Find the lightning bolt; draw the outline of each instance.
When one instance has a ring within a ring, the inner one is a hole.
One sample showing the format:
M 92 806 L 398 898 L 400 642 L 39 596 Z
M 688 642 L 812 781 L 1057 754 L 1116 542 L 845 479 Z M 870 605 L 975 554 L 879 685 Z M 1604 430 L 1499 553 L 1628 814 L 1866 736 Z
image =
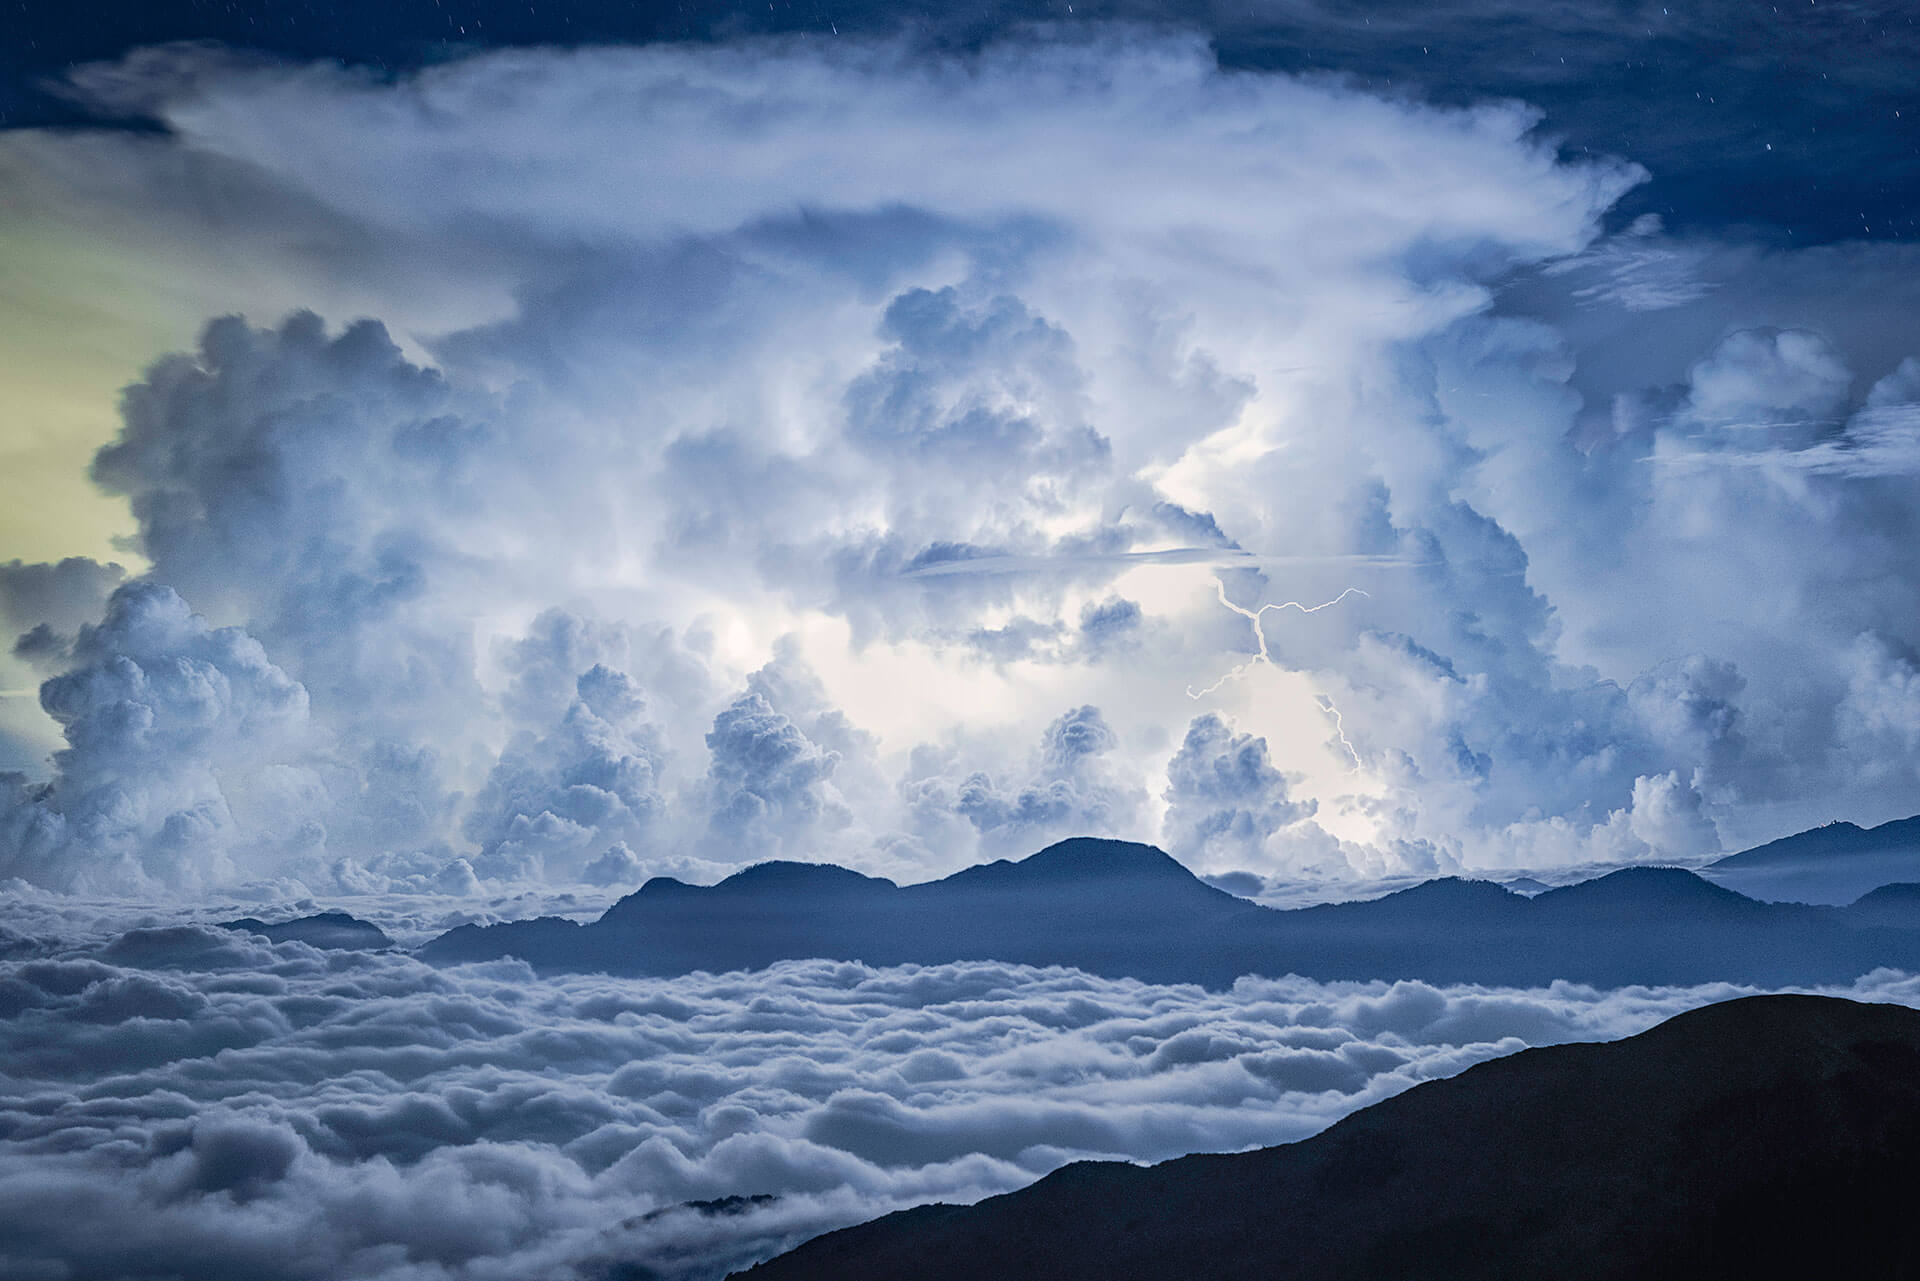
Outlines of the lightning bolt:
M 1187 690 L 1189 698 L 1197 699 L 1215 692 L 1227 683 L 1240 677 L 1254 665 L 1271 662 L 1262 617 L 1268 610 L 1280 611 L 1291 608 L 1306 614 L 1318 612 L 1338 604 L 1351 595 L 1370 596 L 1363 589 L 1349 587 L 1334 599 L 1309 607 L 1296 601 L 1264 604 L 1256 610 L 1249 610 L 1234 603 L 1226 596 L 1223 580 L 1215 576 L 1216 593 L 1222 605 L 1251 622 L 1258 648 L 1255 656 L 1237 665 L 1210 686 L 1196 691 L 1190 684 Z
M 1316 701 L 1323 711 L 1332 717 L 1338 740 L 1354 764 L 1349 773 L 1358 773 L 1361 768 L 1361 760 L 1355 747 L 1345 734 L 1342 715 L 1330 696 L 1322 692 L 1315 695 Z
M 1254 666 L 1262 663 L 1272 665 L 1262 618 L 1266 612 L 1293 609 L 1307 615 L 1330 608 L 1355 595 L 1370 598 L 1370 594 L 1356 587 L 1345 588 L 1337 597 L 1310 607 L 1297 601 L 1264 604 L 1252 611 L 1228 599 L 1222 578 L 1215 576 L 1214 583 L 1220 604 L 1250 621 L 1259 651 L 1252 657 L 1235 666 L 1212 684 L 1202 690 L 1187 686 L 1187 697 L 1197 700 L 1216 692 L 1226 684 L 1241 677 Z M 1361 770 L 1361 760 L 1355 747 L 1345 733 L 1341 713 L 1328 694 L 1315 693 L 1317 707 L 1332 718 L 1338 740 L 1353 762 L 1352 773 Z

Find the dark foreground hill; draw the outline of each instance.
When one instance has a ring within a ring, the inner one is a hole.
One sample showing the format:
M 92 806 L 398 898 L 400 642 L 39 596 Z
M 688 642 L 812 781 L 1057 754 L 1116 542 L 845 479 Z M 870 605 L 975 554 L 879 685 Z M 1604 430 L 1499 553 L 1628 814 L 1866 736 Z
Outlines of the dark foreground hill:
M 1850 822 L 1834 822 L 1725 857 L 1702 869 L 1708 879 L 1745 895 L 1761 899 L 1822 904 L 1848 904 L 1875 888 L 1892 883 L 1920 881 L 1920 815 L 1864 829 Z
M 1061 1280 L 1342 1281 L 1634 1278 L 1912 1277 L 1920 1274 L 1920 1221 L 1911 1204 L 1920 1180 L 1920 1012 L 1802 995 L 1745 998 L 1689 1012 L 1626 1041 L 1529 1050 L 1405 1092 L 1299 1143 L 1240 1154 L 1191 1156 L 1151 1167 L 1093 1162 L 1069 1165 L 1026 1189 L 966 1207 L 928 1205 L 823 1236 L 741 1275 L 756 1281 L 994 1281 L 1019 1277 Z
M 1604 985 L 1737 981 L 1772 986 L 1848 981 L 1878 966 L 1920 968 L 1920 914 L 1759 903 L 1677 869 L 1635 868 L 1528 898 L 1488 882 L 1442 878 L 1375 900 L 1278 912 L 1216 890 L 1153 846 L 1083 838 L 1059 843 L 1025 860 L 976 866 L 939 881 L 902 887 L 825 864 L 762 863 L 709 888 L 658 877 L 587 925 L 556 918 L 452 930 L 420 950 L 436 964 L 518 957 L 543 970 L 662 975 L 763 967 L 779 960 L 818 957 L 886 964 L 987 960 L 1069 966 L 1104 975 L 1224 987 L 1243 974 L 1297 974 L 1323 980 L 1401 978 L 1534 986 L 1560 979 Z

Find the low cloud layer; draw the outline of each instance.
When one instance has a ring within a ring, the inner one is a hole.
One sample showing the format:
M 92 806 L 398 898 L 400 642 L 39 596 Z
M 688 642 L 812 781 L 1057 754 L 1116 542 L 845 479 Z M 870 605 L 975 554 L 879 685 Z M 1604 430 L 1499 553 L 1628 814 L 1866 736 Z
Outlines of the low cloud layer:
M 217 1278 L 604 1278 L 636 1263 L 662 1278 L 711 1278 L 819 1231 L 924 1200 L 968 1201 L 1020 1185 L 1068 1161 L 1092 1156 L 1147 1160 L 1290 1141 L 1407 1086 L 1528 1045 L 1626 1036 L 1675 1013 L 1746 989 L 1509 990 L 1247 979 L 1222 994 L 987 963 L 881 969 L 824 962 L 785 963 L 763 972 L 664 980 L 537 979 L 515 962 L 435 971 L 401 954 L 326 953 L 160 917 L 137 927 L 48 900 L 8 911 L 0 953 L 0 1271 L 21 1278 Z M 1876 973 L 1841 994 L 1920 1004 L 1912 977 Z M 722 1213 L 683 1202 L 765 1197 Z
M 0 564 L 10 692 L 0 712 L 0 875 L 69 892 L 441 893 L 714 876 L 762 857 L 825 858 L 910 881 L 1084 832 L 1161 840 L 1202 873 L 1338 880 L 1700 856 L 1843 814 L 1869 822 L 1913 811 L 1920 759 L 1911 432 L 1920 386 L 1901 341 L 1914 300 L 1905 249 L 1870 244 L 1797 251 L 1670 236 L 1650 217 L 1603 237 L 1606 215 L 1644 176 L 1630 157 L 1566 160 L 1517 101 L 1445 110 L 1323 79 L 1221 69 L 1199 40 L 1102 27 L 937 59 L 896 44 L 815 40 L 477 55 L 390 79 L 172 47 L 74 73 L 82 100 L 163 120 L 160 133 L 7 132 L 0 171 L 22 209 L 97 233 L 103 260 L 160 262 L 217 321 L 130 386 L 92 477 L 131 508 L 142 566 Z

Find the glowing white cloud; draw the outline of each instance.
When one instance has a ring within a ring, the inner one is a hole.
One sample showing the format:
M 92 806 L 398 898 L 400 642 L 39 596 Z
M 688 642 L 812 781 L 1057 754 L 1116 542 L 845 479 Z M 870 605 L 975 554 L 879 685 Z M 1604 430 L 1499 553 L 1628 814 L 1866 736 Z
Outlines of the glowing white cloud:
M 910 878 L 949 870 L 1032 828 L 986 816 L 1051 814 L 1153 837 L 1192 711 L 1188 673 L 1228 670 L 1208 691 L 1293 783 L 1255 826 L 1305 805 L 1254 871 L 1426 868 L 1673 854 L 1789 773 L 1781 744 L 1850 679 L 1840 655 L 1864 633 L 1898 635 L 1894 606 L 1833 609 L 1796 666 L 1766 656 L 1812 565 L 1772 588 L 1731 562 L 1752 600 L 1686 605 L 1706 578 L 1693 548 L 1753 510 L 1777 520 L 1751 554 L 1755 574 L 1785 530 L 1818 547 L 1825 500 L 1757 497 L 1731 475 L 1684 494 L 1630 429 L 1594 453 L 1570 381 L 1570 341 L 1548 323 L 1489 310 L 1509 281 L 1591 249 L 1602 213 L 1640 174 L 1623 161 L 1565 162 L 1518 103 L 1442 111 L 1318 80 L 1221 70 L 1197 41 L 1113 30 L 932 61 L 899 47 L 811 41 L 479 55 L 392 80 L 166 49 L 77 75 L 81 95 L 163 120 L 159 134 L 6 133 L 0 154 L 10 193 L 99 235 L 103 258 L 188 263 L 196 309 L 245 311 L 140 380 L 95 474 L 132 504 L 153 575 L 216 628 L 242 626 L 310 697 L 308 737 L 240 806 L 219 877 L 378 889 L 618 877 L 788 853 Z M 1730 415 L 1754 396 L 1785 396 L 1803 418 L 1830 409 L 1849 358 L 1785 328 L 1680 366 L 1693 387 L 1621 403 L 1623 424 Z M 1659 674 L 1693 654 L 1737 673 L 1717 738 L 1684 715 L 1701 688 Z M 1703 287 L 1662 294 L 1642 324 L 1740 301 L 1706 250 L 1686 259 Z M 71 669 L 72 611 L 15 619 L 42 676 Z M 1096 772 L 1045 749 L 1052 725 L 1092 707 L 1107 731 Z M 1848 754 L 1901 734 L 1823 731 L 1819 778 L 1865 778 Z M 1664 609 L 1661 628 L 1623 629 L 1617 550 Z M 66 815 L 33 767 L 8 785 L 17 829 Z M 1209 572 L 1263 598 L 1282 573 L 1294 603 L 1237 609 Z M 1862 468 L 1796 458 L 1809 486 L 1872 481 Z M 386 325 L 278 317 L 302 298 Z M 1662 253 L 1662 233 L 1645 226 L 1600 252 Z M 1807 447 L 1892 467 L 1868 438 Z M 1890 383 L 1874 413 L 1891 423 L 1913 397 Z M 1581 294 L 1582 307 L 1648 305 L 1639 276 L 1626 301 Z M 1268 652 L 1267 609 L 1290 611 L 1285 643 Z M 0 866 L 56 881 L 15 844 Z M 270 839 L 246 826 L 268 812 L 299 817 Z M 10 761 L 31 761 L 35 740 L 5 728 Z M 1256 662 L 1285 680 L 1232 686 Z M 1584 289 L 1575 270 L 1534 285 Z

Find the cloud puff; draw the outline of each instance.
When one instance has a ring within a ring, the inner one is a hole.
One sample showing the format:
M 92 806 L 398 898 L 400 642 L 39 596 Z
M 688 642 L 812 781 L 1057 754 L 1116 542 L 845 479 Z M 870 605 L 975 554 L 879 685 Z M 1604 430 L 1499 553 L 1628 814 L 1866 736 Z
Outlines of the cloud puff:
M 602 1277 L 618 1264 L 670 1278 L 711 1279 L 817 1232 L 928 1199 L 964 1202 L 1019 1186 L 1068 1161 L 1094 1155 L 1144 1160 L 1291 1141 L 1410 1085 L 1528 1045 L 1626 1036 L 1676 1012 L 1746 989 L 1509 989 L 1248 979 L 1221 993 L 990 963 L 889 967 L 794 961 L 760 972 L 650 980 L 534 977 L 515 961 L 437 971 L 398 953 L 325 952 L 163 918 L 117 933 L 127 915 L 51 917 L 17 904 L 6 916 L 26 948 L 0 961 L 0 1191 L 0 1264 L 9 1276 L 160 1276 L 190 1265 L 198 1276 L 239 1278 Z M 1911 977 L 1876 973 L 1839 992 L 1857 999 L 1920 1002 Z
M 43 663 L 62 656 L 80 626 L 97 619 L 107 597 L 126 575 L 118 564 L 103 564 L 76 556 L 55 563 L 31 563 L 15 560 L 0 563 L 0 631 L 15 636 L 10 643 L 14 655 Z
M 1777 445 L 1811 442 L 1835 422 L 1853 376 L 1831 344 L 1818 333 L 1794 330 L 1771 332 L 1745 330 L 1726 337 L 1690 371 L 1686 413 L 1705 428 Z
M 42 685 L 41 704 L 63 731 L 67 746 L 56 754 L 53 780 L 23 796 L 0 817 L 0 873 L 70 889 L 204 883 L 233 876 L 235 848 L 279 830 L 281 840 L 304 841 L 297 814 L 260 815 L 244 827 L 236 820 L 234 800 L 295 796 L 303 789 L 297 770 L 279 774 L 266 766 L 296 746 L 309 712 L 307 690 L 270 661 L 259 642 L 239 628 L 210 628 L 168 587 L 140 581 L 115 590 L 100 624 L 83 626 L 73 646 L 73 666 Z M 237 785 L 253 795 L 230 796 Z
M 71 662 L 71 645 L 81 625 L 98 620 L 108 595 L 124 579 L 125 571 L 117 564 L 104 565 L 79 556 L 52 563 L 30 563 L 17 560 L 0 563 L 0 772 L 40 770 L 52 735 L 31 697 L 39 681 Z
M 825 823 L 844 827 L 852 818 L 831 788 L 831 777 L 840 760 L 838 753 L 820 747 L 757 691 L 749 691 L 720 712 L 706 740 L 711 756 L 708 780 L 714 792 L 713 824 L 717 837 L 751 840 L 758 849 L 780 850 L 780 828 Z
M 1313 814 L 1314 804 L 1289 799 L 1287 778 L 1271 764 L 1265 739 L 1232 730 L 1218 715 L 1209 713 L 1192 719 L 1182 744 L 1168 764 L 1166 797 L 1168 809 L 1163 826 L 1169 850 L 1193 867 L 1228 869 L 1267 862 L 1262 846 L 1274 833 Z
M 953 286 L 939 290 L 913 289 L 894 297 L 882 316 L 878 333 L 891 344 L 872 368 L 848 387 L 849 434 L 858 445 L 884 455 L 906 455 L 934 467 L 974 470 L 980 483 L 1045 487 L 1060 484 L 1079 470 L 1099 468 L 1108 461 L 1109 444 L 1082 421 L 1086 413 L 1085 392 L 1068 334 L 1030 311 L 1019 299 L 1002 295 L 968 309 Z M 911 471 L 899 480 L 914 483 Z
M 1861 634 L 1847 652 L 1847 690 L 1835 713 L 1840 737 L 1852 747 L 1852 755 L 1869 771 L 1906 785 L 1917 775 L 1912 762 L 1920 743 L 1920 655 L 1907 645 L 1884 634 L 1869 632 Z
M 662 750 L 652 726 L 644 719 L 645 699 L 630 676 L 597 662 L 576 678 L 576 694 L 553 731 L 544 736 L 520 733 L 502 752 L 468 815 L 466 831 L 480 846 L 479 865 L 506 879 L 543 879 L 551 870 L 559 880 L 609 840 L 645 842 L 665 807 L 658 780 Z
M 919 837 L 937 848 L 961 822 L 971 829 L 982 850 L 998 856 L 1017 856 L 1069 835 L 1121 835 L 1137 823 L 1146 798 L 1143 790 L 1115 772 L 1110 759 L 1119 745 L 1114 731 L 1097 706 L 1086 705 L 1064 712 L 1047 726 L 1023 771 L 1005 769 L 961 771 L 952 756 L 929 750 L 918 753 L 900 787 Z

